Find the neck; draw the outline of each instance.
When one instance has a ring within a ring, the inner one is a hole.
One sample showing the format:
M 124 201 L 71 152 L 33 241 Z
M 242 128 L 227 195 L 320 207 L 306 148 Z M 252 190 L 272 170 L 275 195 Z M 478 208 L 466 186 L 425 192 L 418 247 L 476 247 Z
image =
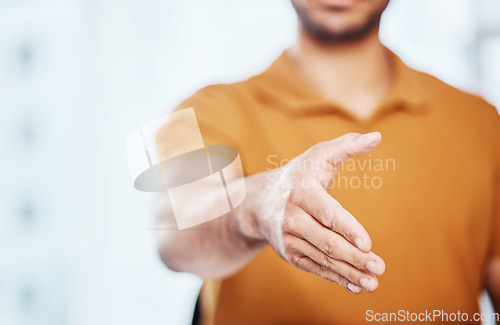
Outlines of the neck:
M 393 75 L 387 51 L 378 38 L 378 28 L 363 39 L 355 42 L 340 44 L 322 44 L 310 36 L 304 29 L 300 28 L 296 44 L 288 52 L 299 68 L 310 81 L 326 98 L 342 107 L 361 120 L 368 120 L 389 92 Z

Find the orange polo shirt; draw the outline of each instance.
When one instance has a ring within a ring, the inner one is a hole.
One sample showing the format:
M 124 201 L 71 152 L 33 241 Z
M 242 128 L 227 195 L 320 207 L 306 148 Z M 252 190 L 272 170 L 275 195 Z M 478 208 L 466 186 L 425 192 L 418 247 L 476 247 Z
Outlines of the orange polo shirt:
M 329 193 L 357 218 L 372 237 L 374 251 L 386 261 L 387 271 L 379 280 L 379 288 L 373 293 L 351 294 L 336 284 L 295 268 L 282 259 L 269 247 L 239 272 L 227 278 L 206 280 L 201 293 L 202 325 L 271 324 L 358 324 L 373 323 L 388 324 L 411 323 L 410 319 L 393 319 L 389 322 L 375 322 L 390 313 L 427 313 L 437 310 L 449 313 L 468 313 L 470 318 L 478 310 L 478 297 L 483 289 L 483 272 L 486 261 L 494 254 L 500 254 L 499 176 L 500 172 L 500 119 L 496 110 L 482 99 L 458 90 L 429 75 L 412 70 L 394 55 L 395 79 L 393 89 L 369 121 L 359 121 L 345 108 L 325 99 L 296 68 L 285 52 L 264 73 L 239 83 L 210 86 L 199 91 L 180 105 L 178 109 L 194 107 L 205 144 L 227 144 L 239 148 L 245 174 L 249 175 L 278 167 L 320 141 L 330 140 L 348 132 L 380 131 L 383 138 L 381 144 L 370 153 L 346 163 Z M 435 323 L 442 323 L 443 318 L 436 318 Z M 427 318 L 424 323 L 434 323 Z

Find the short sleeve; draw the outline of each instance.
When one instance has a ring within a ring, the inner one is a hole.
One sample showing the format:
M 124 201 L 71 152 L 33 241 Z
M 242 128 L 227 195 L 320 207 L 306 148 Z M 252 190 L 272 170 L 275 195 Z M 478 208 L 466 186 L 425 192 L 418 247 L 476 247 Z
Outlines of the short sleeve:
M 244 117 L 240 110 L 241 105 L 238 92 L 233 85 L 213 85 L 200 90 L 177 106 L 173 111 L 178 111 L 189 108 L 193 108 L 203 141 L 205 145 L 213 145 L 217 144 L 224 145 L 229 145 L 235 147 L 239 150 L 239 146 L 243 140 Z M 157 149 L 160 156 L 169 136 L 166 127 L 161 127 L 156 136 Z

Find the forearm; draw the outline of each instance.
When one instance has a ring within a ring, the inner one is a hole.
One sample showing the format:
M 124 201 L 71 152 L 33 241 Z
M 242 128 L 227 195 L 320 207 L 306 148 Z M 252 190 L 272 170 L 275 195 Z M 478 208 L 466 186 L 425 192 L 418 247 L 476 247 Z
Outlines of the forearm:
M 175 271 L 193 273 L 205 278 L 218 278 L 230 275 L 251 261 L 266 246 L 266 242 L 259 237 L 253 225 L 252 207 L 255 195 L 251 193 L 258 189 L 253 185 L 254 181 L 247 181 L 247 196 L 243 204 L 232 211 L 218 218 L 194 227 L 182 230 L 163 230 L 168 220 L 174 218 L 170 214 L 169 200 L 163 197 L 157 216 L 159 232 L 158 237 L 159 251 L 161 258 L 168 268 Z

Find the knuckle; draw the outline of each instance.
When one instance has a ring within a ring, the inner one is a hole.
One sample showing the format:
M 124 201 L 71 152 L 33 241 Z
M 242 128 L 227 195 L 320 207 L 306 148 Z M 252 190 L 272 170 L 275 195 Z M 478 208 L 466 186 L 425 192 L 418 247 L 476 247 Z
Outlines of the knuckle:
M 318 216 L 319 220 L 323 223 L 323 225 L 329 228 L 330 229 L 334 229 L 335 223 L 335 213 L 333 210 L 329 209 L 325 209 L 321 211 Z
M 353 145 L 351 143 L 347 143 L 345 146 L 345 151 L 348 157 L 352 157 L 355 156 L 355 152 L 353 148 Z
M 364 267 L 364 257 L 361 252 L 356 251 L 358 250 L 353 250 L 353 252 L 351 254 L 351 260 L 354 265 L 358 267 Z
M 359 133 L 351 132 L 349 132 L 338 138 L 342 141 L 351 141 L 358 137 L 359 135 Z
M 356 233 L 356 228 L 355 226 L 351 224 L 348 224 L 344 226 L 344 236 L 347 238 L 353 238 Z
M 325 267 L 329 267 L 330 262 L 327 255 L 323 254 L 322 253 L 321 261 L 321 265 Z
M 332 269 L 335 267 L 335 260 L 329 256 L 325 254 L 323 254 L 322 259 L 322 265 L 327 268 Z
M 353 150 L 352 145 L 354 141 L 359 135 L 359 133 L 349 132 L 351 133 L 347 133 L 342 136 L 338 138 L 338 144 L 343 147 L 348 156 L 353 156 Z
M 352 283 L 356 283 L 359 284 L 362 277 L 362 273 L 358 271 L 352 267 L 348 267 L 350 268 L 346 271 L 346 276 L 345 274 L 346 279 Z
M 336 241 L 334 238 L 330 237 L 327 237 L 325 241 L 323 247 L 324 245 L 324 252 L 329 256 L 333 257 L 335 256 L 336 246 Z
M 340 276 L 327 268 L 323 267 L 322 266 L 319 270 L 318 275 L 323 278 L 331 282 L 333 282 L 339 284 L 340 284 L 341 278 Z
M 303 258 L 304 257 L 297 254 L 292 253 L 288 253 L 286 257 L 290 264 L 297 267 L 301 267 L 301 262 Z
M 294 255 L 291 256 L 291 260 L 292 264 L 299 266 L 300 264 L 300 260 L 301 262 L 302 257 L 294 254 Z
M 342 287 L 350 291 L 348 288 L 348 283 L 350 282 L 346 279 L 341 277 L 338 280 L 338 284 Z
M 298 205 L 300 201 L 301 197 L 301 192 L 297 189 L 295 188 L 291 190 L 287 198 L 287 203 L 291 205 Z
M 296 253 L 297 252 L 289 247 L 289 244 L 286 243 L 286 240 L 284 244 L 283 256 L 287 261 L 291 261 L 293 257 Z
M 291 233 L 294 231 L 295 227 L 295 221 L 293 217 L 289 216 L 285 216 L 285 217 L 282 223 L 282 231 L 285 233 Z M 289 243 L 290 241 L 285 238 L 284 237 L 285 244 Z
M 322 266 L 319 268 L 318 275 L 321 277 L 328 280 L 333 281 L 335 282 L 327 268 L 326 268 Z
M 288 251 L 292 253 L 297 251 L 295 242 L 292 238 L 292 236 L 283 236 L 283 246 L 286 252 L 287 251 Z

